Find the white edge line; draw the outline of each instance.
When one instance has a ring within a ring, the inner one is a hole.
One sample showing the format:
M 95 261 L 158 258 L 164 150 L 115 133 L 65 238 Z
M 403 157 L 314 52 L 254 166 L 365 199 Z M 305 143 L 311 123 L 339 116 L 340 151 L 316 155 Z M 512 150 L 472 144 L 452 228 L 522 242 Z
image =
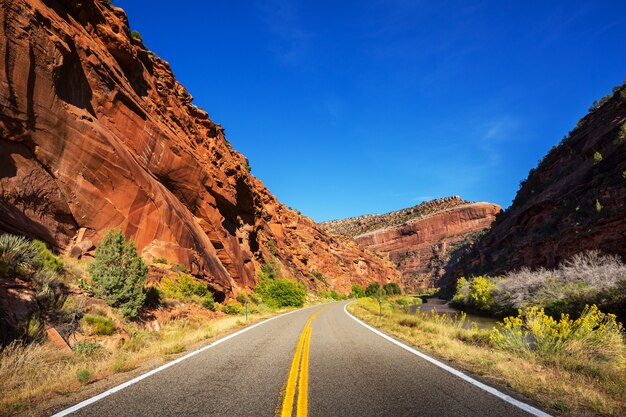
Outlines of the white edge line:
M 267 323 L 273 320 L 293 313 L 322 305 L 321 304 L 284 313 L 264 320 L 260 322 L 244 328 L 236 332 L 219 339 L 206 346 L 205 346 L 152 370 L 101 393 L 55 414 L 50 417 L 60 417 L 68 415 L 132 385 L 159 372 L 190 358 L 204 351 L 214 347 L 226 341 L 242 334 L 256 327 Z
M 394 344 L 445 370 L 446 371 L 479 388 L 536 417 L 552 417 L 551 415 L 516 399 L 490 386 L 480 382 L 457 370 L 413 348 L 406 345 L 386 334 L 370 326 L 347 311 L 347 307 L 350 303 L 344 304 L 344 312 L 351 318 L 366 328 Z

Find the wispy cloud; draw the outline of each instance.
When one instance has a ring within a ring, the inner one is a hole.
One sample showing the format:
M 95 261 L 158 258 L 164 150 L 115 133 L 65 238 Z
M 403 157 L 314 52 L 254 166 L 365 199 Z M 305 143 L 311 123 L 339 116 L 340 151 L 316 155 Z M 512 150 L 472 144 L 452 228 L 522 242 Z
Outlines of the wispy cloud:
M 507 140 L 509 140 L 514 136 L 515 132 L 519 125 L 518 120 L 512 116 L 506 115 L 495 119 L 486 123 L 479 127 L 482 132 L 479 137 L 478 141 L 478 145 L 485 157 L 485 161 L 492 167 L 502 161 L 503 149 L 506 144 Z

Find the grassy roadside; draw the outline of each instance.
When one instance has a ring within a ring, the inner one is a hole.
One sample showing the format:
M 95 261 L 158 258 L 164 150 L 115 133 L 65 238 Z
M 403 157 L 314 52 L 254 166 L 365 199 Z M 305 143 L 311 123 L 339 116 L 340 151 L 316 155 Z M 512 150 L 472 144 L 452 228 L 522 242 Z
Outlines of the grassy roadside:
M 446 316 L 418 315 L 408 314 L 392 299 L 383 303 L 383 318 L 379 319 L 379 304 L 370 298 L 361 298 L 347 306 L 350 313 L 387 333 L 402 339 L 428 353 L 450 362 L 453 366 L 470 372 L 497 386 L 505 386 L 535 401 L 554 414 L 568 416 L 586 415 L 626 417 L 626 364 L 594 364 L 558 359 L 548 359 L 540 357 L 531 352 L 513 353 L 493 348 L 490 341 L 490 332 L 485 330 L 461 328 L 459 321 Z
M 68 406 L 150 370 L 210 343 L 217 338 L 249 325 L 291 310 L 286 308 L 267 312 L 250 314 L 247 323 L 243 316 L 229 316 L 214 318 L 196 315 L 168 322 L 158 332 L 132 329 L 132 337 L 117 350 L 111 351 L 88 344 L 83 351 L 64 352 L 48 343 L 23 345 L 15 344 L 0 352 L 0 416 L 19 415 L 48 415 L 53 407 Z

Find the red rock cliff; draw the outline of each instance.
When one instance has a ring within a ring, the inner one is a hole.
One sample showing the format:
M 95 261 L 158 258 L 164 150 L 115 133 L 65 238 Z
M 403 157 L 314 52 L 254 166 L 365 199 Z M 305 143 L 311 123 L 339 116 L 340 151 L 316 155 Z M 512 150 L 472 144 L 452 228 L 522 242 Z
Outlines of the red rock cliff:
M 480 232 L 489 227 L 501 209 L 498 205 L 487 203 L 469 203 L 457 197 L 450 197 L 420 204 L 415 207 L 381 215 L 372 215 L 349 219 L 324 223 L 323 227 L 338 233 L 365 232 L 361 234 L 356 234 L 355 239 L 365 247 L 387 255 L 397 266 L 402 274 L 403 282 L 407 285 L 415 287 L 436 285 L 438 279 L 442 274 L 449 252 L 473 234 Z
M 537 167 L 531 170 L 527 179 L 523 181 L 511 207 L 499 216 L 490 231 L 466 252 L 458 255 L 459 261 L 450 265 L 448 275 L 452 281 L 460 275 L 498 274 L 523 267 L 553 267 L 562 261 L 581 251 L 595 249 L 619 255 L 626 259 L 626 86 L 620 86 L 590 111 L 558 146 L 554 146 Z
M 312 271 L 323 273 L 332 286 L 347 292 L 352 282 L 364 283 L 397 279 L 394 265 L 358 247 L 352 240 L 329 236 L 309 219 L 283 206 L 248 170 L 247 159 L 232 149 L 220 126 L 209 119 L 206 112 L 193 105 L 191 95 L 175 79 L 168 64 L 131 37 L 126 16 L 121 9 L 96 0 L 15 0 L 2 3 L 0 11 L 0 156 L 0 230 L 41 239 L 61 249 L 82 241 L 98 242 L 108 228 L 121 228 L 146 256 L 164 256 L 171 261 L 185 263 L 193 274 L 206 277 L 217 289 L 228 293 L 256 285 L 255 271 L 263 261 L 276 256 L 286 274 L 313 282 Z

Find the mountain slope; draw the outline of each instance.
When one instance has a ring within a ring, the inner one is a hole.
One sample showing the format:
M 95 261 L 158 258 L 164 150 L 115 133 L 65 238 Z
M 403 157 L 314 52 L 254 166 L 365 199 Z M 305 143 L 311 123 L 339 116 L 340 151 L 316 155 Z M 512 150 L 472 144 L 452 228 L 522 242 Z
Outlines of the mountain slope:
M 403 282 L 410 287 L 430 286 L 437 285 L 449 255 L 450 250 L 461 244 L 467 239 L 489 227 L 501 209 L 498 205 L 487 203 L 474 203 L 463 200 L 457 196 L 425 202 L 413 207 L 380 215 L 376 214 L 322 223 L 322 227 L 332 232 L 352 236 L 364 247 L 386 254 L 402 273 Z
M 168 63 L 147 50 L 141 41 L 132 37 L 124 11 L 99 0 L 18 0 L 3 3 L 0 13 L 0 54 L 4 61 L 0 68 L 0 230 L 43 240 L 60 249 L 69 249 L 79 243 L 84 249 L 98 242 L 108 228 L 121 228 L 128 238 L 133 238 L 146 257 L 157 256 L 186 264 L 192 273 L 210 280 L 216 291 L 231 293 L 256 284 L 256 268 L 271 258 L 276 258 L 285 273 L 314 285 L 313 272 L 323 273 L 331 286 L 347 292 L 352 282 L 396 280 L 397 273 L 392 264 L 358 247 L 352 240 L 327 235 L 309 219 L 281 205 L 259 180 L 249 174 L 248 160 L 232 149 L 221 126 L 213 122 L 205 112 L 192 104 L 192 97 L 175 78 Z
M 457 261 L 448 266 L 451 279 L 462 275 L 483 274 L 498 274 L 522 267 L 551 267 L 581 251 L 595 249 L 626 257 L 626 86 L 615 87 L 614 92 L 595 105 L 562 142 L 553 148 L 523 182 L 511 207 L 499 216 L 490 231 L 467 251 L 456 253 Z

